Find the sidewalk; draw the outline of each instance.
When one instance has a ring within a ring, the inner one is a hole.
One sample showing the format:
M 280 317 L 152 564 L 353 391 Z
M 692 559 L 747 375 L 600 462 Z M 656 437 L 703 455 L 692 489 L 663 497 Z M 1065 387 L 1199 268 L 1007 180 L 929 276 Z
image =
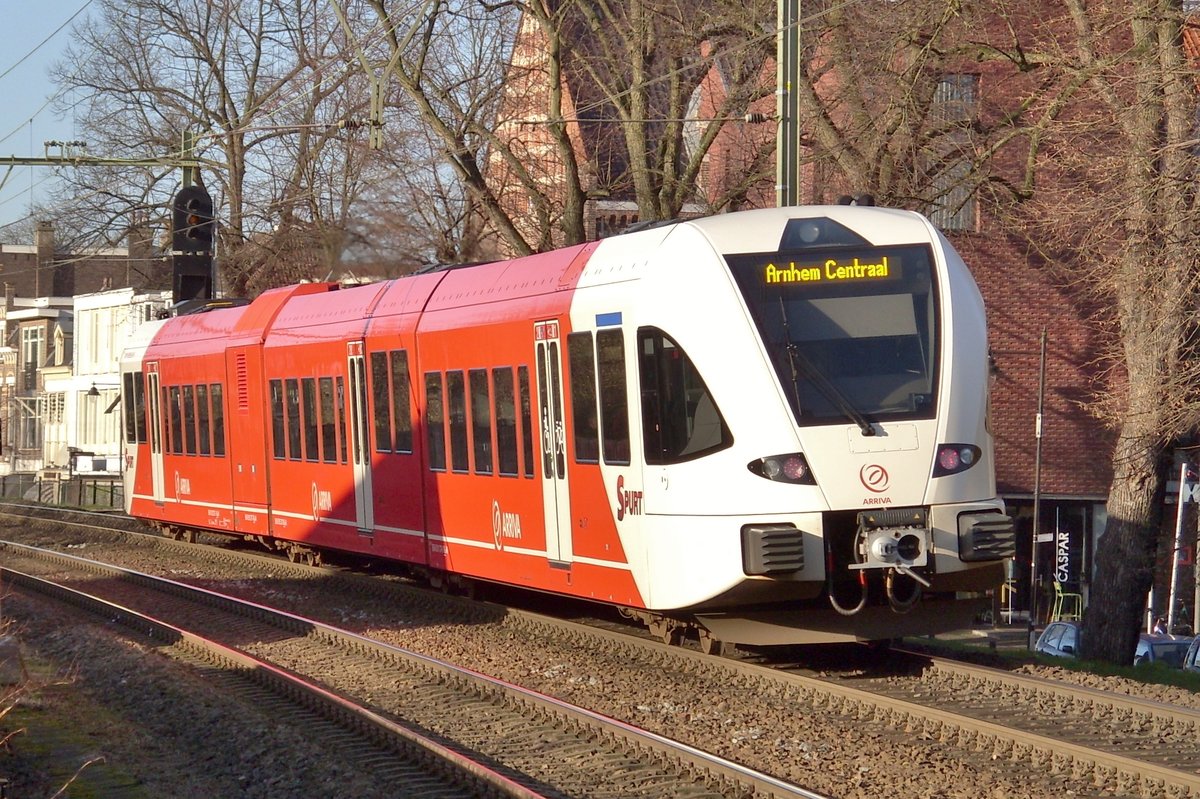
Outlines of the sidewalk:
M 1024 624 L 994 626 L 986 625 L 940 634 L 934 637 L 938 640 L 972 646 L 977 645 L 982 648 L 999 650 L 1026 651 L 1030 650 L 1028 627 Z M 1041 632 L 1035 628 L 1034 636 Z

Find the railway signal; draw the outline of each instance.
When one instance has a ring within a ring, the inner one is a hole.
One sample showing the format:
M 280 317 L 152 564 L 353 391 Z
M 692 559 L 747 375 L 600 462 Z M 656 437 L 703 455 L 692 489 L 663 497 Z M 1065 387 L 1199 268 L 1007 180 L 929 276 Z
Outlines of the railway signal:
M 184 186 L 175 196 L 173 203 L 173 250 L 181 252 L 212 252 L 215 228 L 212 201 L 206 190 L 197 185 Z
M 172 219 L 172 250 L 173 298 L 176 303 L 186 300 L 213 299 L 212 259 L 216 225 L 211 198 L 205 189 L 197 184 L 183 187 L 174 197 Z

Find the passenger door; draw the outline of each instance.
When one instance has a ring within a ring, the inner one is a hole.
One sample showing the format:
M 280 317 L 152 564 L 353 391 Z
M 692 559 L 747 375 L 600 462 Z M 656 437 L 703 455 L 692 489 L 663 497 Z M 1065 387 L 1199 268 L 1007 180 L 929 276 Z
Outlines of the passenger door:
M 369 532 L 373 530 L 373 493 L 370 446 L 367 383 L 363 340 L 347 343 L 349 390 L 350 445 L 354 476 L 357 526 L 360 531 Z
M 149 442 L 152 483 L 152 495 L 154 503 L 160 507 L 165 503 L 164 471 L 162 429 L 161 389 L 157 362 L 146 363 L 145 373 L 146 387 L 146 398 L 149 416 Z
M 566 565 L 572 561 L 571 522 L 566 444 L 566 423 L 563 398 L 560 328 L 557 319 L 535 322 L 535 330 L 538 404 L 540 416 L 540 429 L 543 500 L 547 557 L 552 562 Z

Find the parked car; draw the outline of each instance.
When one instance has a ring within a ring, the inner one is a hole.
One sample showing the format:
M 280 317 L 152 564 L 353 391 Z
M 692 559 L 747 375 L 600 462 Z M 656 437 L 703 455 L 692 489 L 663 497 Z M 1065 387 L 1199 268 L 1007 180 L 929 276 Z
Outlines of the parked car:
M 1200 672 L 1200 636 L 1193 638 L 1183 658 L 1182 668 L 1186 671 Z
M 1142 665 L 1148 663 L 1158 663 L 1177 668 L 1182 666 L 1187 652 L 1194 639 L 1188 637 L 1163 634 L 1144 634 L 1140 635 L 1134 659 L 1134 665 Z
M 1058 657 L 1076 657 L 1081 626 L 1080 622 L 1072 621 L 1059 621 L 1049 623 L 1042 632 L 1037 641 L 1034 648 L 1035 652 Z
M 1168 666 L 1180 667 L 1190 662 L 1192 670 L 1200 671 L 1200 638 L 1194 639 L 1188 637 L 1142 633 L 1139 638 L 1132 664 L 1161 663 Z M 1034 648 L 1035 652 L 1058 657 L 1077 657 L 1081 632 L 1081 623 L 1076 621 L 1059 621 L 1048 624 L 1039 637 Z

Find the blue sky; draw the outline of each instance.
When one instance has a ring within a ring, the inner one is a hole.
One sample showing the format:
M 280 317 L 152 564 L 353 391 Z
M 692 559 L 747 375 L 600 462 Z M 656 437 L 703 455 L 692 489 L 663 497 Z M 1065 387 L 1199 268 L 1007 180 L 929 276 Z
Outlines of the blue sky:
M 49 66 L 60 56 L 70 40 L 71 23 L 64 26 L 79 10 L 84 9 L 74 20 L 78 24 L 93 11 L 88 0 L 0 0 L 0 114 L 0 156 L 41 156 L 45 155 L 44 140 L 87 139 L 76 127 L 69 115 L 61 120 L 45 102 L 56 91 L 48 75 Z M 38 192 L 52 181 L 53 171 L 47 167 L 15 166 L 0 192 L 0 226 L 21 219 L 28 213 L 31 191 L 36 201 L 40 196 Z M 0 181 L 9 167 L 0 163 Z

